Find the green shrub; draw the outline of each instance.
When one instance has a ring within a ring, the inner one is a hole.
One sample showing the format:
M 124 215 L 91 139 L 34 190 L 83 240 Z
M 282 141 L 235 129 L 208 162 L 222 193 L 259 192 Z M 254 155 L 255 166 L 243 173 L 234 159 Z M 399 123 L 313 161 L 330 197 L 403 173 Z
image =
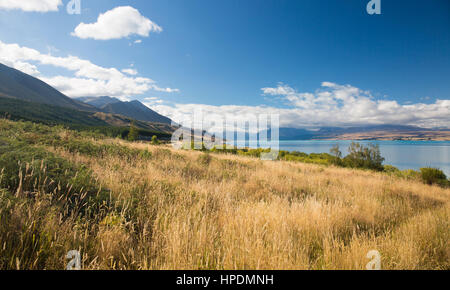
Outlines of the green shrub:
M 429 168 L 421 168 L 420 171 L 421 177 L 423 182 L 430 185 L 434 184 L 443 185 L 447 185 L 448 181 L 446 176 L 442 170 L 436 168 L 432 168 L 428 167 Z
M 130 141 L 134 141 L 138 140 L 139 136 L 139 132 L 137 128 L 136 128 L 134 124 L 132 124 L 130 128 L 130 130 L 128 134 L 128 140 Z
M 408 170 L 403 170 L 397 173 L 398 176 L 409 180 L 420 180 L 421 176 L 420 177 L 420 172 L 416 171 L 412 169 L 406 169 Z
M 391 165 L 384 165 L 384 172 L 391 174 L 397 174 L 401 171 L 398 168 Z
M 159 145 L 159 141 L 156 135 L 153 135 L 151 141 L 152 144 L 155 145 Z

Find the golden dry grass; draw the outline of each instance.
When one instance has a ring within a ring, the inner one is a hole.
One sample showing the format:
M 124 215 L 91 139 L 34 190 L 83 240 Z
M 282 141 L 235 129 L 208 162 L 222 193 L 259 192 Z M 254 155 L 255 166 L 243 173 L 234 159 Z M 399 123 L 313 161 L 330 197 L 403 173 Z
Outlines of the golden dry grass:
M 67 262 L 64 254 L 74 249 L 81 251 L 83 269 L 364 269 L 369 260 L 366 256 L 371 249 L 381 252 L 381 269 L 450 269 L 450 218 L 450 190 L 375 172 L 280 161 L 266 161 L 238 156 L 175 150 L 165 146 L 154 146 L 142 143 L 132 143 L 115 139 L 88 139 L 84 141 L 96 144 L 112 144 L 151 152 L 151 158 L 135 157 L 131 160 L 112 154 L 93 156 L 68 151 L 60 147 L 46 146 L 47 150 L 76 164 L 82 164 L 90 168 L 101 186 L 109 190 L 114 204 L 107 209 L 106 217 L 99 221 L 79 219 L 62 221 L 57 212 L 48 211 L 50 200 L 38 199 L 31 205 L 26 201 L 11 209 L 10 227 L 18 230 L 31 227 L 39 221 L 41 241 L 51 251 L 33 251 L 27 254 L 14 254 L 14 262 L 8 261 L 9 268 L 27 268 L 64 269 Z M 72 132 L 61 130 L 60 137 L 65 140 L 72 138 Z M 3 240 L 0 247 L 8 242 Z
M 113 195 L 124 202 L 140 195 L 136 222 L 140 230 L 136 239 L 124 228 L 125 218 L 114 226 L 100 230 L 97 237 L 102 249 L 91 268 L 127 268 L 131 260 L 138 269 L 364 269 L 368 261 L 365 254 L 374 249 L 382 254 L 382 269 L 449 269 L 450 248 L 449 243 L 449 190 L 395 178 L 379 173 L 296 163 L 267 161 L 228 155 L 208 155 L 199 152 L 181 151 L 135 143 L 108 140 L 124 146 L 151 151 L 153 158 L 150 162 L 137 159 L 130 163 L 113 156 L 100 159 L 55 150 L 58 154 L 74 162 L 86 164 L 92 169 L 103 185 L 111 190 Z M 105 263 L 110 258 L 115 264 Z

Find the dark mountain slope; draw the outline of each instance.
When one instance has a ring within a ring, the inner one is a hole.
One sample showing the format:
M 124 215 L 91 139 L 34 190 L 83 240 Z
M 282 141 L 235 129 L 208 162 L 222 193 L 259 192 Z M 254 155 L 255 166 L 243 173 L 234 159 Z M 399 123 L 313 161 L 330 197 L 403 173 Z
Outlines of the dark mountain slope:
M 21 120 L 47 124 L 48 125 L 63 125 L 71 127 L 82 126 L 110 126 L 108 123 L 101 119 L 96 117 L 93 112 L 82 111 L 74 109 L 26 101 L 17 99 L 7 98 L 0 97 L 0 117 L 6 117 L 13 120 Z
M 118 115 L 90 112 L 61 107 L 9 98 L 4 98 L 0 97 L 0 118 L 6 118 L 17 121 L 30 121 L 36 123 L 42 123 L 48 125 L 62 125 L 75 130 L 93 131 L 101 133 L 111 137 L 116 137 L 120 135 L 123 139 L 128 134 L 130 125 L 133 123 L 138 129 L 140 138 L 144 140 L 150 139 L 154 135 L 161 139 L 168 140 L 175 129 L 168 125 L 138 121 Z
M 44 82 L 36 78 L 4 65 L 0 63 L 0 97 L 4 97 L 24 100 L 37 103 L 40 103 L 69 108 L 88 111 L 97 111 L 93 106 L 71 99 Z

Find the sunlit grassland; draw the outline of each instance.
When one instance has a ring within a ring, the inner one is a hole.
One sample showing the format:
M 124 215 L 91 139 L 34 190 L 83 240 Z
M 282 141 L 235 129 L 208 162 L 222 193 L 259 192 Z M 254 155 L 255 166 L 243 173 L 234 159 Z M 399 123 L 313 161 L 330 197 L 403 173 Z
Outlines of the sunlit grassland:
M 450 269 L 450 189 L 426 185 L 418 180 L 409 180 L 383 173 L 285 161 L 262 161 L 256 158 L 173 149 L 165 145 L 155 146 L 146 143 L 130 142 L 71 131 L 62 128 L 0 120 L 0 189 L 0 269 L 64 269 L 67 262 L 65 256 L 69 250 L 80 250 L 83 269 L 364 269 L 369 260 L 366 256 L 371 249 L 381 252 L 381 268 L 386 269 Z

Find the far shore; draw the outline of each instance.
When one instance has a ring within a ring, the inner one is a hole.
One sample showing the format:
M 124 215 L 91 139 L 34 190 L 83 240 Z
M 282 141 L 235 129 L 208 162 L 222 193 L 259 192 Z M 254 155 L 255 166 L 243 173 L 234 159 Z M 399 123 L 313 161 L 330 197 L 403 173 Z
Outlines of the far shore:
M 342 140 L 369 141 L 373 140 L 388 141 L 450 141 L 450 131 L 430 131 L 408 132 L 396 132 L 374 131 L 375 132 L 370 132 L 352 133 L 339 135 L 320 138 L 320 140 Z

